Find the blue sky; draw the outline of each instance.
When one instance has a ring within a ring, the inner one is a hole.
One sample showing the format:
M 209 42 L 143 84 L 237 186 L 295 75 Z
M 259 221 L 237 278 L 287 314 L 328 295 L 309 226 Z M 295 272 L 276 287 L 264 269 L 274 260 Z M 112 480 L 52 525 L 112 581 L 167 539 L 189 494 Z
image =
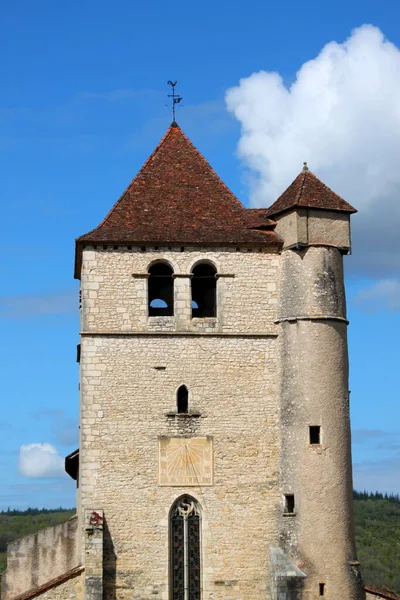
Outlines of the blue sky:
M 361 211 L 353 219 L 354 255 L 346 258 L 351 376 L 351 407 L 356 488 L 400 492 L 399 371 L 400 288 L 397 237 L 400 224 L 398 165 L 400 142 L 399 116 L 390 99 L 399 97 L 400 63 L 398 59 L 400 5 L 395 1 L 280 2 L 188 2 L 71 1 L 67 4 L 53 1 L 4 0 L 0 10 L 1 93 L 0 100 L 0 178 L 2 237 L 0 308 L 1 345 L 0 508 L 13 507 L 75 505 L 74 482 L 60 473 L 61 457 L 77 447 L 78 371 L 75 359 L 78 340 L 77 283 L 73 279 L 74 238 L 98 224 L 162 137 L 171 120 L 166 98 L 168 78 L 177 79 L 184 99 L 177 115 L 180 125 L 229 186 L 245 204 L 265 205 L 295 177 L 306 159 L 312 170 Z M 55 450 L 41 470 L 33 463 L 34 444 L 48 444 Z M 31 452 L 31 461 L 20 467 L 20 446 Z M 335 113 L 324 114 L 333 102 Z M 333 40 L 340 45 L 323 50 Z M 376 27 L 359 30 L 364 23 Z

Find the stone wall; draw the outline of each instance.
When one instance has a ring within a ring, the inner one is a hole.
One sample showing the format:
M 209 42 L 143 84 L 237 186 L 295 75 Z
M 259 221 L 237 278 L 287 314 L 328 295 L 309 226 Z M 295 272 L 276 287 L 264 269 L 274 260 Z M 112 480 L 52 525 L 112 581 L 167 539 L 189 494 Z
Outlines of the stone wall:
M 118 251 L 90 249 L 83 252 L 82 300 L 81 395 L 80 490 L 82 511 L 97 505 L 104 510 L 104 586 L 106 599 L 138 600 L 169 597 L 169 511 L 175 500 L 185 493 L 193 495 L 201 508 L 203 600 L 269 598 L 269 543 L 277 544 L 280 518 L 278 409 L 276 390 L 276 324 L 278 255 L 263 252 L 209 251 Z M 213 485 L 159 485 L 159 439 L 167 437 L 212 439 Z M 167 258 L 179 276 L 175 280 L 175 317 L 147 318 L 147 282 L 144 276 L 153 260 Z M 214 262 L 220 276 L 217 281 L 218 308 L 216 319 L 191 320 L 189 273 L 200 258 Z M 176 391 L 184 383 L 189 391 L 189 415 L 176 415 Z
M 279 265 L 279 256 L 265 251 L 226 249 L 215 251 L 201 251 L 195 248 L 175 249 L 157 249 L 147 248 L 145 252 L 135 247 L 130 250 L 123 248 L 92 249 L 88 248 L 83 251 L 81 287 L 82 298 L 81 327 L 83 331 L 111 332 L 141 332 L 174 331 L 233 333 L 273 333 L 277 306 L 277 272 Z M 175 317 L 147 317 L 147 275 L 149 266 L 161 258 L 169 262 L 177 276 L 174 281 L 175 307 Z M 194 265 L 201 260 L 211 261 L 215 266 L 218 274 L 217 289 L 217 319 L 191 319 L 190 274 Z
M 79 565 L 79 561 L 77 549 L 77 527 L 78 519 L 74 517 L 66 522 L 40 531 L 16 540 L 8 545 L 7 569 L 2 578 L 2 600 L 12 600 L 19 595 L 33 589 L 37 588 L 53 579 L 66 573 Z
M 118 600 L 129 600 L 135 590 L 137 600 L 150 598 L 156 591 L 163 598 L 168 598 L 168 513 L 175 499 L 186 492 L 196 498 L 202 509 L 204 598 L 224 599 L 229 591 L 230 598 L 265 598 L 269 571 L 268 544 L 277 542 L 280 499 L 278 476 L 278 455 L 275 338 L 161 337 L 84 337 L 82 341 L 82 358 L 81 485 L 80 490 L 82 507 L 101 506 L 104 512 L 107 534 L 104 541 L 108 565 L 104 570 L 106 598 L 112 598 L 112 586 L 116 585 Z M 159 487 L 159 436 L 211 437 L 213 441 L 214 486 L 192 486 Z M 176 416 L 176 388 L 183 383 L 189 388 L 189 408 L 196 416 Z
M 276 216 L 277 224 L 276 231 L 284 240 L 284 248 L 290 248 L 299 245 L 305 246 L 320 245 L 331 246 L 343 249 L 347 252 L 350 248 L 351 244 L 350 235 L 350 214 L 333 211 L 298 207 L 287 211 Z
M 294 511 L 282 519 L 281 546 L 307 576 L 304 586 L 304 597 L 311 600 L 320 594 L 329 598 L 358 599 L 363 597 L 359 564 L 356 557 L 352 503 L 352 487 L 348 379 L 347 327 L 341 252 L 336 248 L 311 247 L 301 250 L 286 250 L 282 253 L 279 352 L 282 451 L 281 456 L 281 481 L 284 494 L 294 495 Z M 310 426 L 319 427 L 319 441 L 313 443 L 310 439 Z

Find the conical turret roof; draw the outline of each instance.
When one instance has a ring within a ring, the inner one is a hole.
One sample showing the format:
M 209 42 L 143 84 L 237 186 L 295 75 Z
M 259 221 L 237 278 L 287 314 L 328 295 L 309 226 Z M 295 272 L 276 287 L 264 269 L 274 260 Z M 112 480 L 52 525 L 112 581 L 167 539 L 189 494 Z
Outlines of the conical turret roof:
M 290 209 L 298 207 L 312 208 L 350 213 L 356 213 L 356 209 L 349 204 L 321 181 L 306 167 L 276 201 L 267 209 L 266 214 L 269 216 L 273 216 Z

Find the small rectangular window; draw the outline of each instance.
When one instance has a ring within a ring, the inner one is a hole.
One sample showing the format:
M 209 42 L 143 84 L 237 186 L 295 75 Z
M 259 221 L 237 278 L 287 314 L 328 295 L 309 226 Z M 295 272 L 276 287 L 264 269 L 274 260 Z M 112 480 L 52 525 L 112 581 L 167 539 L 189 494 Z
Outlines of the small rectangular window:
M 321 430 L 320 426 L 310 426 L 309 429 L 309 443 L 313 445 L 316 444 L 320 444 L 321 442 Z
M 325 584 L 323 583 L 319 583 L 319 596 L 322 597 L 324 596 L 325 588 Z
M 292 494 L 285 494 L 285 513 L 288 514 L 294 514 L 295 510 L 295 504 L 294 495 Z

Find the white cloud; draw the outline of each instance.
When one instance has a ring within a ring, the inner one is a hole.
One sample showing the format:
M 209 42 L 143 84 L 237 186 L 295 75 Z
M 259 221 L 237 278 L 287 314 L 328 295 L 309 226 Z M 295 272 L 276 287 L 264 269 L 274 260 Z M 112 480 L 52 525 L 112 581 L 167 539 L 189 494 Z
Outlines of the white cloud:
M 358 292 L 355 301 L 368 310 L 375 310 L 381 308 L 382 306 L 389 310 L 394 311 L 400 310 L 400 281 L 393 279 L 383 279 L 375 282 L 369 287 Z
M 64 464 L 64 458 L 59 455 L 55 447 L 47 443 L 30 443 L 32 444 L 21 445 L 19 453 L 19 470 L 21 475 L 31 478 L 65 477 Z
M 353 218 L 353 236 L 355 255 L 348 265 L 365 273 L 393 272 L 400 267 L 400 256 L 397 250 L 397 230 L 400 222 L 400 50 L 386 39 L 378 28 L 366 24 L 354 31 L 344 43 L 329 42 L 316 58 L 302 65 L 293 83 L 288 87 L 278 73 L 260 71 L 240 80 L 239 86 L 226 91 L 227 108 L 241 123 L 241 137 L 238 148 L 239 155 L 249 171 L 252 205 L 270 205 L 291 182 L 301 169 L 303 161 L 307 161 L 312 171 L 361 212 Z

